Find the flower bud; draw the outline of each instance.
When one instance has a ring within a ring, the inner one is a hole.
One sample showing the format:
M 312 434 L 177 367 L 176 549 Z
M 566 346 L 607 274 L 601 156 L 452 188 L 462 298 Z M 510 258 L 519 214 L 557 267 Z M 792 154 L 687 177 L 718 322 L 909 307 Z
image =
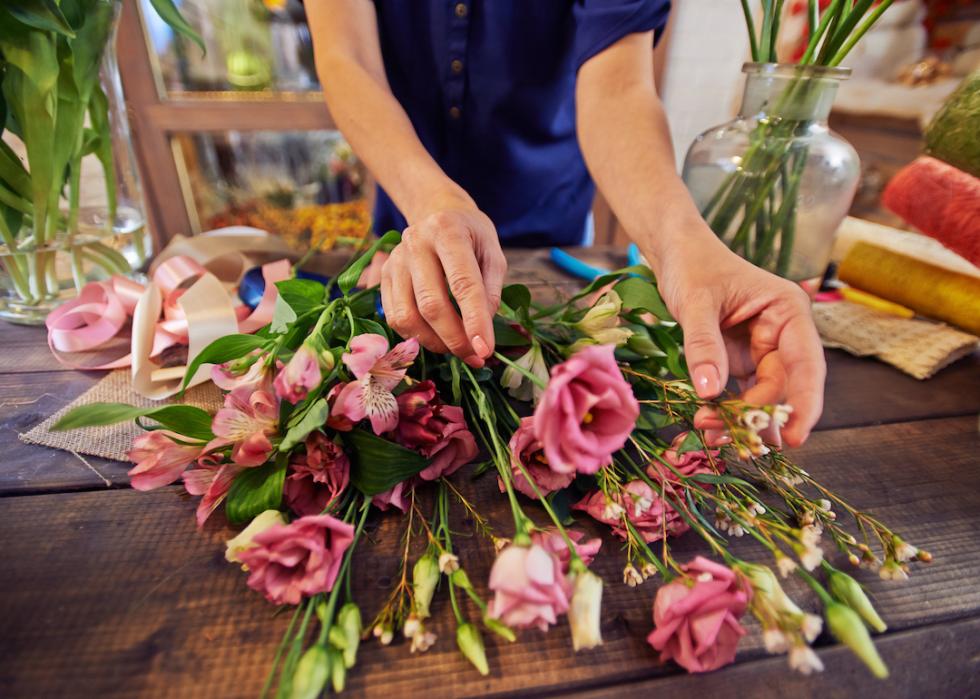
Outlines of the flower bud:
M 743 562 L 739 562 L 736 566 L 747 578 L 755 593 L 768 601 L 773 608 L 780 612 L 794 615 L 802 615 L 802 610 L 790 599 L 781 586 L 778 579 L 771 569 L 762 565 Z
M 253 541 L 256 536 L 273 526 L 287 524 L 281 511 L 270 509 L 264 511 L 255 517 L 250 524 L 243 529 L 239 534 L 226 542 L 226 548 L 225 559 L 230 562 L 241 562 L 239 556 L 243 552 L 253 546 Z
M 476 626 L 470 623 L 463 623 L 458 626 L 457 631 L 457 643 L 459 648 L 462 653 L 473 665 L 481 675 L 485 676 L 489 674 L 489 669 L 484 646 L 480 633 Z
M 342 693 L 345 687 L 346 673 L 346 669 L 340 652 L 334 649 L 328 650 L 331 685 L 335 693 Z
M 573 594 L 568 614 L 572 635 L 573 647 L 575 651 L 596 647 L 602 643 L 600 623 L 601 602 L 603 587 L 602 579 L 587 569 L 575 575 Z
M 417 561 L 413 569 L 413 588 L 415 611 L 419 618 L 426 618 L 430 616 L 430 606 L 440 575 L 439 565 L 436 557 L 430 554 L 426 554 Z
M 330 673 L 330 660 L 327 649 L 320 645 L 314 645 L 306 651 L 298 662 L 292 678 L 290 689 L 290 699 L 314 699 L 319 696 L 322 691 Z
M 835 637 L 853 651 L 865 664 L 878 679 L 885 679 L 888 675 L 888 671 L 869 635 L 868 630 L 856 612 L 846 605 L 834 602 L 830 602 L 825 609 L 825 616 L 828 626 Z
M 483 614 L 482 621 L 485 627 L 493 633 L 503 638 L 509 642 L 513 642 L 517 639 L 514 631 L 500 620 L 492 618 L 487 614 Z
M 465 590 L 472 590 L 473 588 L 472 584 L 464 569 L 458 568 L 450 574 L 451 581 L 455 586 Z
M 880 633 L 887 630 L 887 626 L 878 614 L 860 584 L 850 576 L 840 571 L 834 570 L 828 574 L 829 587 L 831 594 L 839 601 L 853 610 L 872 628 Z
M 448 552 L 444 552 L 439 557 L 438 562 L 439 568 L 442 573 L 449 574 L 459 569 L 459 560 L 457 556 Z
M 634 333 L 627 341 L 627 347 L 634 352 L 644 357 L 659 356 L 664 354 L 656 344 L 652 341 L 650 337 L 644 334 Z
M 614 291 L 609 291 L 601 297 L 576 325 L 580 331 L 600 344 L 622 345 L 634 334 L 629 328 L 619 327 L 622 302 L 618 294 Z
M 342 650 L 344 666 L 348 669 L 354 666 L 360 641 L 362 626 L 361 614 L 358 606 L 352 602 L 348 602 L 341 608 L 337 618 L 337 624 L 343 631 L 346 643 Z

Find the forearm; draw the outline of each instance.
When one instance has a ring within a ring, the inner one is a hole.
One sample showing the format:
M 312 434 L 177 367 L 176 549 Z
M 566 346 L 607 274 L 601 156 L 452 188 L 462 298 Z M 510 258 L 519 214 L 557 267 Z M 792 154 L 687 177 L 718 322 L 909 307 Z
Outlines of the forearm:
M 433 208 L 474 205 L 469 196 L 445 174 L 422 145 L 407 115 L 390 90 L 382 65 L 372 7 L 361 5 L 347 5 L 343 8 L 331 7 L 331 3 L 311 3 L 309 11 L 315 41 L 317 70 L 331 115 L 354 150 L 411 223 L 432 212 Z
M 703 221 L 683 183 L 676 173 L 667 119 L 654 87 L 649 35 L 633 35 L 587 62 L 580 70 L 576 94 L 578 137 L 589 170 L 626 232 L 643 249 L 656 273 L 667 257 L 688 253 L 701 255 L 724 248 Z

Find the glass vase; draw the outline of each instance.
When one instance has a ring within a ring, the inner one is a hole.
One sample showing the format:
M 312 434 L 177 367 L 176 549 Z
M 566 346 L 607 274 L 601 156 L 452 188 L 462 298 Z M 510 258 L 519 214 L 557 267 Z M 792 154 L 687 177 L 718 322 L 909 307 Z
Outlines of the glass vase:
M 746 63 L 743 68 L 747 78 L 739 116 L 698 136 L 687 152 L 682 177 L 710 228 L 735 252 L 760 267 L 797 282 L 821 276 L 828 263 L 835 233 L 850 208 L 859 179 L 859 157 L 851 145 L 829 129 L 827 121 L 840 80 L 848 78 L 849 69 L 791 65 Z
M 48 313 L 60 303 L 76 295 L 85 284 L 119 274 L 131 276 L 138 273 L 153 252 L 146 228 L 141 184 L 134 157 L 115 50 L 119 3 L 103 0 L 86 18 L 104 49 L 93 71 L 91 96 L 78 121 L 78 135 L 64 171 L 55 173 L 50 182 L 51 202 L 40 217 L 35 206 L 13 215 L 5 209 L 0 252 L 0 318 L 14 323 L 42 324 Z M 32 167 L 32 145 L 46 134 L 19 124 L 15 131 L 3 131 L 4 151 L 20 159 L 31 187 L 38 183 L 42 168 Z M 63 100 L 57 103 L 57 110 L 69 109 L 73 103 Z M 59 61 L 59 70 L 71 69 L 72 61 Z M 16 104 L 10 108 L 16 119 Z M 55 121 L 63 113 L 55 111 Z M 21 111 L 22 119 L 31 112 Z

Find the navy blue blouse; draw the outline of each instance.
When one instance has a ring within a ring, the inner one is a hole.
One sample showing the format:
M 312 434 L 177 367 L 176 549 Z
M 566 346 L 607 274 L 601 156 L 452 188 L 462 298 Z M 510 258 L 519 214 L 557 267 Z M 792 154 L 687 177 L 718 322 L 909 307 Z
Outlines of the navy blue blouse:
M 392 91 L 407 113 L 423 145 L 451 178 L 465 189 L 494 222 L 502 242 L 508 245 L 573 245 L 582 243 L 594 190 L 576 139 L 574 92 L 576 71 L 584 62 L 628 34 L 653 30 L 659 36 L 666 22 L 671 0 L 375 0 L 383 58 Z M 375 216 L 375 230 L 403 229 L 407 223 L 389 197 L 379 188 Z

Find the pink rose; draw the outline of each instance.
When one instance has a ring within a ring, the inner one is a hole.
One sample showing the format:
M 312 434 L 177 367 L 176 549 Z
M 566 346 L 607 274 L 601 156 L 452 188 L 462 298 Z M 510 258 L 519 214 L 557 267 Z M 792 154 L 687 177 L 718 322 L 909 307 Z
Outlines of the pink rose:
M 467 427 L 462 409 L 442 402 L 438 396 L 433 382 L 427 380 L 415 384 L 400 394 L 397 398 L 399 417 L 394 433 L 395 441 L 403 446 L 417 451 L 430 460 L 430 464 L 418 475 L 424 480 L 434 480 L 451 474 L 474 458 L 478 451 L 474 437 Z
M 133 489 L 145 491 L 171 484 L 178 479 L 187 467 L 197 459 L 202 452 L 204 444 L 186 445 L 175 442 L 172 437 L 182 439 L 179 435 L 161 430 L 155 430 L 140 435 L 134 439 L 128 458 L 137 465 L 128 472 Z
M 751 588 L 741 585 L 740 578 L 729 568 L 699 556 L 681 568 L 691 575 L 666 584 L 658 590 L 653 609 L 654 629 L 646 639 L 654 649 L 661 651 L 661 661 L 673 660 L 690 672 L 707 672 L 731 663 L 735 656 L 737 643 L 746 632 L 738 621 L 745 611 L 751 596 Z
M 699 450 L 689 451 L 681 454 L 677 451 L 687 436 L 688 432 L 682 432 L 673 439 L 670 448 L 664 451 L 663 458 L 672 468 L 683 476 L 688 477 L 698 474 L 710 474 L 717 473 L 724 469 L 724 463 L 718 460 L 719 450 L 711 450 L 707 452 Z M 647 469 L 647 473 L 652 479 L 662 483 L 666 480 L 674 482 L 678 481 L 676 474 L 662 463 L 656 460 L 651 462 Z
M 279 372 L 274 381 L 274 386 L 276 394 L 279 398 L 295 404 L 305 399 L 309 392 L 320 384 L 322 377 L 321 373 L 320 360 L 313 348 L 304 343 L 294 354 L 290 360 Z
M 532 542 L 544 548 L 551 553 L 558 557 L 563 575 L 568 573 L 571 557 L 565 538 L 554 527 L 546 530 L 537 530 L 531 536 Z M 602 541 L 598 538 L 593 538 L 583 541 L 586 535 L 583 531 L 567 529 L 567 533 L 574 545 L 577 554 L 586 566 L 590 565 L 601 547 Z
M 331 500 L 341 494 L 346 488 L 349 482 L 350 463 L 345 453 L 321 431 L 317 430 L 310 434 L 305 441 L 306 453 L 293 458 L 290 464 L 290 472 L 284 482 L 284 495 L 286 503 L 292 511 L 300 515 L 309 515 L 320 514 Z
M 572 507 L 584 511 L 593 518 L 611 527 L 614 534 L 623 540 L 627 539 L 627 532 L 623 525 L 622 517 L 624 513 L 645 541 L 649 543 L 662 539 L 665 533 L 669 536 L 674 536 L 684 533 L 689 527 L 678 512 L 648 485 L 644 481 L 634 480 L 625 485 L 622 492 L 609 499 L 600 491 L 593 491 Z
M 592 345 L 582 349 L 552 370 L 550 381 L 535 411 L 535 433 L 542 445 L 551 469 L 558 472 L 593 474 L 611 462 L 612 454 L 623 447 L 634 426 L 639 413 L 639 406 L 628 383 L 624 379 L 613 355 L 615 348 L 611 345 Z
M 541 446 L 534 433 L 534 416 L 522 418 L 519 426 L 512 436 L 509 445 L 511 459 L 512 481 L 515 489 L 533 499 L 538 499 L 534 490 L 520 469 L 521 464 L 544 497 L 567 486 L 575 479 L 575 471 L 563 473 L 557 472 L 550 468 Z M 505 492 L 504 482 L 498 477 L 498 483 L 501 492 Z
M 354 527 L 327 514 L 299 518 L 288 525 L 275 525 L 253 538 L 253 546 L 239 554 L 239 559 L 250 572 L 248 586 L 264 594 L 269 601 L 275 604 L 299 604 L 302 597 L 332 590 L 342 563 L 343 556 L 353 539 Z
M 509 626 L 519 628 L 537 627 L 543 631 L 556 622 L 559 615 L 568 611 L 572 587 L 563 574 L 559 557 L 537 543 L 529 546 L 509 545 L 498 554 L 490 573 L 489 588 L 494 591 L 494 597 L 489 606 L 489 615 Z

